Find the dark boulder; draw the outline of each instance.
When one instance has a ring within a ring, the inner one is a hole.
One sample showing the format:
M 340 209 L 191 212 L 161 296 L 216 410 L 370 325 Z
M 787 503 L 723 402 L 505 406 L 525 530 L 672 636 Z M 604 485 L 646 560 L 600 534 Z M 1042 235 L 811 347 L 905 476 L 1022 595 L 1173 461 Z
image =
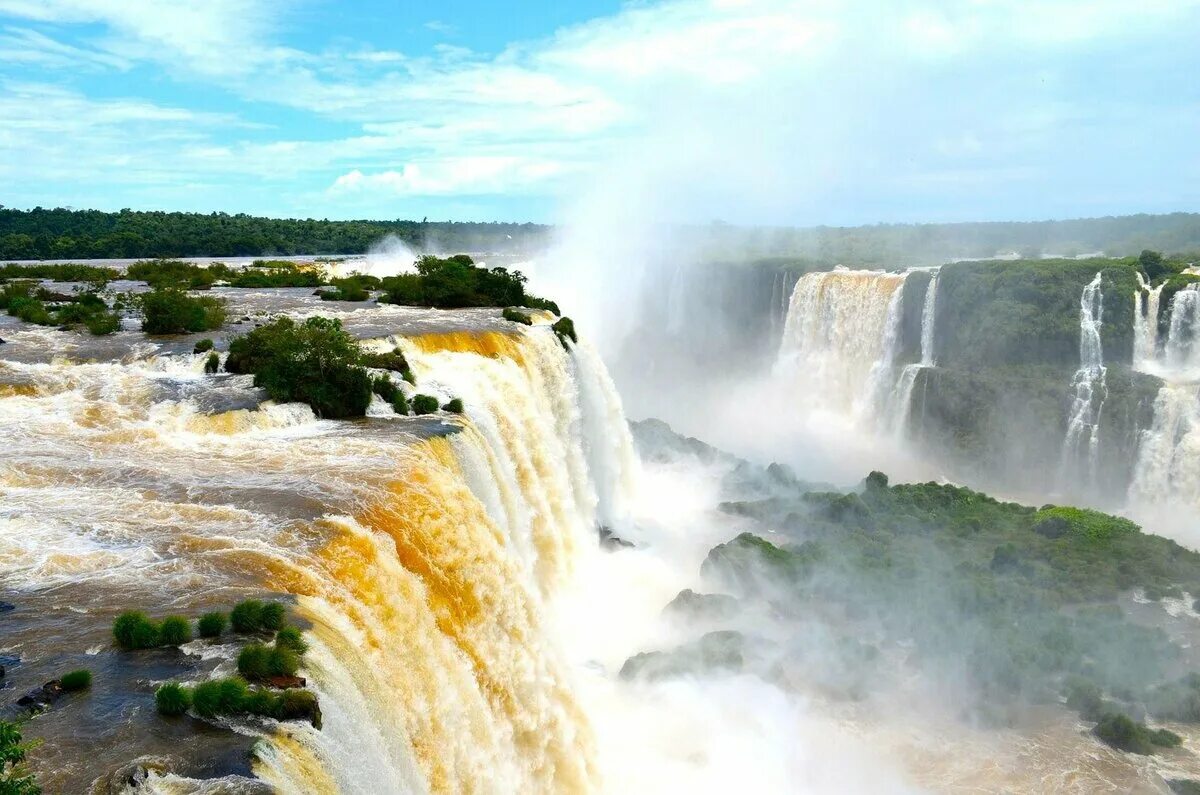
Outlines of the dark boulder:
M 610 550 L 615 550 L 625 548 L 632 548 L 636 546 L 634 543 L 616 536 L 610 528 L 599 526 L 598 531 L 601 547 Z
M 35 711 L 41 711 L 47 709 L 63 696 L 65 692 L 59 680 L 53 680 L 38 688 L 30 691 L 18 699 L 17 704 Z

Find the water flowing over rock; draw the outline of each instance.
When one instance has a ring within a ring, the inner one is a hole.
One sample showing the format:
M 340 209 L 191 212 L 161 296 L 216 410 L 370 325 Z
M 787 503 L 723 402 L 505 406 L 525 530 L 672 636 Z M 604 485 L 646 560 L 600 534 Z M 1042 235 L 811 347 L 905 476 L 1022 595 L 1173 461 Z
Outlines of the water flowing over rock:
M 855 271 L 840 268 L 830 272 L 807 274 L 799 280 L 792 294 L 776 370 L 777 374 L 796 381 L 805 399 L 820 407 L 867 419 L 878 417 L 891 391 L 901 315 L 900 310 L 903 288 L 909 272 Z
M 1152 288 L 1139 271 L 1137 275 L 1139 290 L 1136 297 L 1134 321 L 1134 367 L 1147 372 L 1158 355 L 1159 323 L 1159 307 L 1161 294 L 1165 283 Z
M 1080 368 L 1076 371 L 1072 384 L 1074 392 L 1063 448 L 1061 478 L 1072 483 L 1095 483 L 1100 445 L 1100 419 L 1107 393 L 1105 384 L 1106 370 L 1103 361 L 1101 334 L 1103 319 L 1103 295 L 1101 287 L 1102 274 L 1098 273 L 1085 288 L 1080 299 Z

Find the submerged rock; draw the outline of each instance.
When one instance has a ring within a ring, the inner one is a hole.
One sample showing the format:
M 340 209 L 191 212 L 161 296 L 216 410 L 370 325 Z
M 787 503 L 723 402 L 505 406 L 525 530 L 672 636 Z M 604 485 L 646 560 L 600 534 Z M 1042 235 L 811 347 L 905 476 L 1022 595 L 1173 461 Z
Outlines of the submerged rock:
M 47 709 L 57 701 L 66 693 L 59 680 L 53 680 L 38 688 L 30 691 L 18 699 L 17 705 L 36 711 L 42 711 Z
M 679 676 L 721 672 L 730 673 L 741 671 L 745 662 L 744 652 L 745 636 L 739 632 L 726 630 L 707 633 L 696 641 L 682 645 L 670 651 L 654 651 L 640 653 L 626 660 L 619 673 L 621 679 L 644 678 L 652 680 Z

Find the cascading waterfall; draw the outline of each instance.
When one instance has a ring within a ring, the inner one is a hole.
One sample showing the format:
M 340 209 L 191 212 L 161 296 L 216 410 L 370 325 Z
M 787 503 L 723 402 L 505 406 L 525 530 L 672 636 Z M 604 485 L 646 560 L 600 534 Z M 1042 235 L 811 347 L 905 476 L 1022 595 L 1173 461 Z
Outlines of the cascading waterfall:
M 1142 371 L 1148 371 L 1158 355 L 1158 347 L 1159 327 L 1158 323 L 1160 298 L 1165 283 L 1151 288 L 1139 270 L 1137 276 L 1139 287 L 1135 297 L 1134 330 L 1134 367 Z
M 858 271 L 839 268 L 832 271 L 807 274 L 798 281 L 792 294 L 776 369 L 778 375 L 800 382 L 806 398 L 821 408 L 875 420 L 881 415 L 891 389 L 901 318 L 901 304 L 907 272 Z
M 330 540 L 315 562 L 274 568 L 273 586 L 301 596 L 300 608 L 314 623 L 313 677 L 337 709 L 320 732 L 293 732 L 296 742 L 277 746 L 278 758 L 259 773 L 283 791 L 308 791 L 294 773 L 318 764 L 346 791 L 399 791 L 465 792 L 518 791 L 588 792 L 597 785 L 590 727 L 571 694 L 559 655 L 544 636 L 545 603 L 568 576 L 582 544 L 596 544 L 596 521 L 616 522 L 628 501 L 635 461 L 620 403 L 598 359 L 587 346 L 574 346 L 568 356 L 548 328 L 521 333 L 464 332 L 399 339 L 422 387 L 462 396 L 468 420 L 460 432 L 417 444 L 390 487 L 354 516 L 326 519 Z M 372 764 L 355 764 L 359 756 L 370 756 Z
M 1074 483 L 1081 474 L 1088 483 L 1095 483 L 1100 441 L 1099 425 L 1106 394 L 1106 369 L 1103 363 L 1103 352 L 1101 335 L 1103 316 L 1102 274 L 1098 273 L 1084 289 L 1080 301 L 1080 366 L 1073 379 L 1074 396 L 1070 410 L 1062 454 L 1061 477 L 1064 483 Z
M 1200 289 L 1191 285 L 1173 295 L 1170 306 L 1171 318 L 1166 337 L 1156 357 L 1144 360 L 1148 369 L 1166 382 L 1155 397 L 1153 425 L 1141 433 L 1136 466 L 1127 499 L 1135 509 L 1147 511 L 1157 505 L 1179 514 L 1200 510 Z M 1150 318 L 1157 331 L 1157 292 L 1154 293 L 1153 313 Z
M 1176 293 L 1172 300 L 1171 311 L 1171 319 L 1168 336 L 1164 349 L 1165 365 L 1170 371 L 1183 374 L 1184 379 L 1200 379 L 1200 285 L 1192 284 Z
M 890 398 L 889 425 L 898 438 L 907 437 L 914 388 L 919 374 L 923 369 L 935 366 L 934 351 L 934 336 L 936 324 L 936 311 L 937 289 L 939 272 L 935 270 L 932 274 L 925 292 L 922 311 L 920 347 L 920 363 L 906 365 L 902 370 Z
M 596 523 L 619 525 L 630 501 L 636 463 L 621 404 L 598 357 L 584 342 L 565 349 L 547 326 L 397 338 L 426 392 L 463 398 L 465 415 L 413 422 L 382 411 L 357 424 L 321 421 L 300 403 L 204 412 L 205 401 L 246 399 L 248 376 L 203 376 L 203 356 L 152 356 L 123 363 L 0 364 L 0 436 L 11 453 L 0 466 L 0 573 L 33 594 L 44 588 L 101 617 L 123 605 L 163 605 L 187 593 L 193 610 L 220 609 L 241 595 L 273 590 L 296 596 L 296 614 L 310 625 L 304 674 L 321 701 L 325 724 L 234 724 L 239 732 L 264 735 L 255 752 L 254 772 L 281 792 L 588 792 L 600 786 L 592 728 L 575 698 L 566 663 L 547 626 L 550 604 L 584 555 L 597 553 Z

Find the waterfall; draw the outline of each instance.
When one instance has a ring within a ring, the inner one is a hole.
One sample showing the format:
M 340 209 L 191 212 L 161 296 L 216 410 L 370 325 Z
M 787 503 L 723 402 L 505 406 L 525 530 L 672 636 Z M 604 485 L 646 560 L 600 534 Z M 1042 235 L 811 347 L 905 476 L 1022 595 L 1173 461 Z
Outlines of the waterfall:
M 791 297 L 775 373 L 797 382 L 807 400 L 823 408 L 874 421 L 879 416 L 891 387 L 901 319 L 902 289 L 908 274 L 879 271 L 855 271 L 839 268 L 831 272 L 809 273 L 798 280 Z
M 1134 475 L 1129 491 L 1129 502 L 1135 506 L 1166 505 L 1180 517 L 1195 516 L 1200 512 L 1200 384 L 1166 384 L 1160 390 L 1155 400 L 1153 425 L 1142 433 Z
M 1101 288 L 1102 273 L 1098 273 L 1084 289 L 1080 301 L 1080 366 L 1073 378 L 1072 385 L 1074 392 L 1063 446 L 1061 473 L 1064 483 L 1073 483 L 1082 474 L 1088 483 L 1095 484 L 1100 439 L 1099 424 L 1106 393 L 1106 369 L 1104 365 L 1101 335 L 1103 316 L 1103 296 Z
M 906 365 L 902 370 L 894 388 L 889 403 L 889 426 L 897 438 L 905 438 L 908 434 L 909 422 L 914 388 L 920 372 L 924 369 L 935 365 L 934 352 L 934 335 L 936 324 L 936 311 L 937 289 L 939 272 L 935 270 L 932 274 L 925 292 L 922 310 L 919 363 Z
M 463 398 L 466 413 L 414 419 L 379 412 L 359 422 L 322 421 L 299 403 L 246 408 L 248 376 L 203 376 L 203 356 L 151 357 L 123 363 L 0 364 L 0 436 L 9 452 L 0 468 L 0 573 L 31 593 L 46 590 L 94 612 L 98 643 L 109 642 L 108 613 L 127 607 L 197 614 L 267 590 L 293 595 L 311 647 L 301 671 L 321 700 L 324 726 L 233 721 L 236 732 L 261 737 L 253 756 L 254 772 L 280 792 L 591 792 L 600 786 L 592 728 L 572 689 L 572 675 L 549 626 L 552 602 L 587 555 L 599 555 L 596 524 L 620 524 L 630 502 L 637 466 L 622 407 L 601 362 L 585 341 L 565 349 L 548 327 L 535 327 L 396 337 L 379 343 L 401 345 L 425 393 Z M 232 397 L 244 404 L 224 411 L 201 408 Z M 209 675 L 184 671 L 184 682 Z
M 1184 378 L 1191 379 L 1200 378 L 1200 285 L 1192 284 L 1176 293 L 1171 301 L 1171 320 L 1164 350 L 1165 365 L 1173 372 L 1183 374 Z
M 1135 296 L 1134 333 L 1134 368 L 1143 371 L 1149 371 L 1158 353 L 1159 319 L 1159 301 L 1164 284 L 1151 288 L 1139 271 L 1137 275 L 1139 289 Z

